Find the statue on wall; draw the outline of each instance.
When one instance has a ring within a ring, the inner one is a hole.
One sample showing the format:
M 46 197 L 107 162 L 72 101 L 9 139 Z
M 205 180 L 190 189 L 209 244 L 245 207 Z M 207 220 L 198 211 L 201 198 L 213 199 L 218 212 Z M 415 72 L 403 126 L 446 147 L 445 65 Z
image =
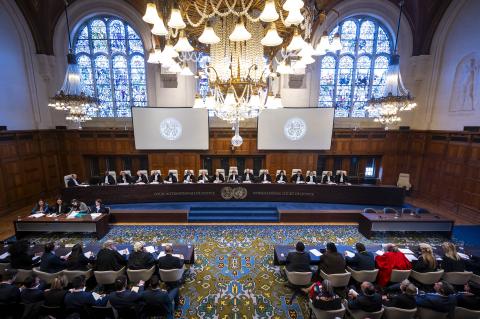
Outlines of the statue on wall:
M 465 111 L 471 111 L 480 108 L 480 55 L 476 53 L 471 53 L 462 59 L 457 66 L 454 81 L 449 110 L 450 112 Z

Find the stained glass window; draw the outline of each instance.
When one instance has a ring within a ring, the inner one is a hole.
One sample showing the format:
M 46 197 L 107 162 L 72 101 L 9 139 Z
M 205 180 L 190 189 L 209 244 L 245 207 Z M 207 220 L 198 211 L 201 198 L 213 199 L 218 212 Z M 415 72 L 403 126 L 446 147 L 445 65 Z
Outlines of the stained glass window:
M 103 107 L 102 109 L 89 115 L 96 117 L 131 117 L 131 106 L 147 106 L 146 74 L 143 43 L 140 37 L 125 21 L 113 16 L 102 16 L 92 18 L 81 25 L 74 39 L 74 49 L 81 74 L 81 82 L 87 94 L 98 97 Z
M 342 49 L 336 52 L 329 52 L 320 59 L 320 88 L 318 102 L 319 107 L 335 107 L 335 117 L 360 117 L 373 116 L 365 111 L 366 102 L 373 96 L 378 97 L 383 94 L 385 86 L 385 78 L 390 55 L 392 51 L 392 41 L 390 33 L 379 21 L 371 17 L 357 16 L 342 21 L 329 35 L 331 40 L 335 33 L 339 32 L 341 37 Z

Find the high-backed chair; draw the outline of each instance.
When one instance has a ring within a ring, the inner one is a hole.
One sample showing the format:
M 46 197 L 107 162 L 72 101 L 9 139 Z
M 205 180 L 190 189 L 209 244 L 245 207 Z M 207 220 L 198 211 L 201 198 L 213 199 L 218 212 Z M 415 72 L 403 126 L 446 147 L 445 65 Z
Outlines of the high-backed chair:
M 285 269 L 286 276 L 291 288 L 295 291 L 294 292 L 290 300 L 291 301 L 295 300 L 294 299 L 297 295 L 302 293 L 301 288 L 307 287 L 310 285 L 312 278 L 312 272 L 290 272 Z
M 370 270 L 363 270 L 359 271 L 355 270 L 350 267 L 347 267 L 347 271 L 351 273 L 351 277 L 357 282 L 361 283 L 365 281 L 371 282 L 375 282 L 379 271 L 378 269 Z
M 124 274 L 125 270 L 125 267 L 124 267 L 117 271 L 94 271 L 94 275 L 96 280 L 98 284 L 106 285 L 115 283 L 115 280 L 119 277 Z
M 365 208 L 363 211 L 363 213 L 370 213 L 377 214 L 377 211 L 375 209 L 371 208 Z
M 123 172 L 124 172 L 128 175 L 132 176 L 131 171 L 132 170 L 123 170 Z
M 155 169 L 150 171 L 150 175 L 157 173 L 161 175 L 161 170 L 159 169 Z
M 174 169 L 169 169 L 168 174 L 173 173 L 173 174 L 177 179 L 178 181 L 178 170 Z
M 86 279 L 88 279 L 92 276 L 93 272 L 91 269 L 86 271 L 68 270 L 64 270 L 63 273 L 67 279 L 68 283 L 74 282 L 73 281 L 73 279 L 77 277 L 82 275 L 85 276 Z
M 148 170 L 139 170 L 140 173 L 148 177 Z
M 394 307 L 385 307 L 384 305 L 384 310 L 383 319 L 412 319 L 414 318 L 417 311 L 417 308 L 411 309 L 406 309 Z
M 147 281 L 150 279 L 153 274 L 155 270 L 155 266 L 152 266 L 150 269 L 146 269 L 136 270 L 127 269 L 127 275 L 130 281 L 131 282 L 136 283 L 140 281 L 140 280 Z
M 55 273 L 47 273 L 42 271 L 41 272 L 39 268 L 33 268 L 33 273 L 47 284 L 51 284 L 53 280 L 57 277 L 61 276 L 63 273 L 63 271 L 62 271 Z
M 469 279 L 472 281 L 478 284 L 480 284 L 480 275 L 473 274 L 471 278 Z
M 72 174 L 69 174 L 64 176 L 64 181 L 65 187 L 68 187 L 68 182 L 72 176 Z
M 386 214 L 390 214 L 399 215 L 399 212 L 395 209 L 390 207 L 386 207 L 383 209 L 383 213 Z
M 455 314 L 454 318 L 459 319 L 476 319 L 480 318 L 480 311 L 478 310 L 472 310 L 457 306 L 455 309 Z
M 198 174 L 200 177 L 204 171 L 206 173 L 204 174 L 208 176 L 208 170 L 206 169 L 199 169 Z
M 321 271 L 320 272 L 320 276 L 324 279 L 328 279 L 331 283 L 333 288 L 342 287 L 346 287 L 348 284 L 351 277 L 351 273 L 349 272 L 342 273 L 336 274 L 326 274 L 325 272 Z
M 233 171 L 233 170 L 237 171 L 238 174 L 238 168 L 234 166 L 230 166 L 232 167 L 229 167 L 229 175 L 231 175 Z
M 390 282 L 394 283 L 398 283 L 401 282 L 406 279 L 410 276 L 411 270 L 401 270 L 393 269 L 390 278 Z
M 265 169 L 260 169 L 259 172 L 258 176 L 260 176 L 264 173 Z
M 17 269 L 17 273 L 15 277 L 15 283 L 23 283 L 27 277 L 33 275 L 33 270 L 19 269 Z
M 114 171 L 108 171 L 108 174 L 112 176 L 116 182 L 116 176 L 117 178 L 116 173 L 115 171 Z
M 185 169 L 187 170 L 184 170 L 184 175 L 186 175 L 189 170 L 193 176 L 194 174 L 194 170 L 189 169 Z
M 398 178 L 397 185 L 398 187 L 402 187 L 406 189 L 408 192 L 412 186 L 410 182 L 410 174 L 406 173 L 400 173 Z
M 292 169 L 292 173 L 291 174 L 292 176 L 296 174 L 298 172 L 296 171 L 301 171 L 301 169 L 295 168 L 296 169 Z
M 352 310 L 347 308 L 348 311 L 352 318 L 357 319 L 363 319 L 367 318 L 372 319 L 381 319 L 384 312 L 383 306 L 382 309 L 380 311 L 374 312 L 367 312 L 360 310 Z
M 465 285 L 472 278 L 473 274 L 473 272 L 469 272 L 465 271 L 466 272 L 447 272 L 443 273 L 443 279 L 453 285 Z
M 338 310 L 333 310 L 327 311 L 316 308 L 314 306 L 311 300 L 309 300 L 310 318 L 312 318 L 312 313 L 315 319 L 331 319 L 344 318 L 346 310 L 345 306 L 342 303 L 342 308 Z
M 433 272 L 427 272 L 423 273 L 412 270 L 410 274 L 410 277 L 414 279 L 420 283 L 424 285 L 432 285 L 437 282 L 441 280 L 443 273 L 444 275 L 444 270 L 440 270 Z
M 417 317 L 420 319 L 444 319 L 448 318 L 448 313 L 438 312 L 427 308 L 419 307 L 418 308 L 417 313 Z
M 218 172 L 225 177 L 225 170 L 223 169 L 216 169 L 215 173 L 216 172 Z
M 182 278 L 185 268 L 181 268 L 179 269 L 167 269 L 169 270 L 163 269 L 159 269 L 160 280 L 166 283 L 172 283 L 180 281 Z
M 321 178 L 321 182 L 323 181 L 324 175 L 325 177 L 328 173 L 332 173 L 332 171 L 322 171 Z M 333 182 L 334 179 L 334 176 L 332 174 L 331 178 Z
M 283 173 L 286 174 L 285 170 L 277 169 L 276 171 L 276 175 L 275 176 L 279 175 L 281 171 L 285 172 Z

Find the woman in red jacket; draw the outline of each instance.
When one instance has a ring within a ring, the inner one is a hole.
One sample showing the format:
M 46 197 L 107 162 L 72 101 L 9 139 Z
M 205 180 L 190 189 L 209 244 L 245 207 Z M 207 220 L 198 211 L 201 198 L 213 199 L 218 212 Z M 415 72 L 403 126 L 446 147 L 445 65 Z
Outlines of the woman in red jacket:
M 399 251 L 397 247 L 393 244 L 387 244 L 385 248 L 386 252 L 382 255 L 375 258 L 376 263 L 376 267 L 379 271 L 377 279 L 377 283 L 381 286 L 386 286 L 390 279 L 391 274 L 393 269 L 402 270 L 408 270 L 412 269 L 412 265 L 403 253 Z

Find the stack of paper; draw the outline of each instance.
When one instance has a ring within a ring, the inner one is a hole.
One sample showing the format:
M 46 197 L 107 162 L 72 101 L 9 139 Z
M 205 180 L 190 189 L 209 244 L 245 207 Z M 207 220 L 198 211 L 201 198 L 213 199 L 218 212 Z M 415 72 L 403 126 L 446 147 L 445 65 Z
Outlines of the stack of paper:
M 377 250 L 376 253 L 376 255 L 381 256 L 384 254 L 384 251 L 380 250 Z
M 93 252 L 91 251 L 87 251 L 89 252 L 84 253 L 84 256 L 87 258 L 91 258 L 93 256 Z
M 168 245 L 171 246 L 173 246 L 172 243 L 162 243 L 161 246 L 164 247 Z
M 172 256 L 182 259 L 184 258 L 183 255 L 179 254 L 173 254 Z
M 67 248 L 74 248 L 72 247 L 76 244 L 65 244 L 64 247 Z
M 153 246 L 148 246 L 144 247 L 145 251 L 149 253 L 154 253 L 155 251 L 155 247 Z
M 92 293 L 92 294 L 94 298 L 96 301 L 102 298 L 101 295 L 97 294 L 99 293 L 93 292 Z
M 414 254 L 411 250 L 407 248 L 407 249 L 402 248 L 398 248 L 400 249 L 398 250 L 404 254 L 409 254 L 413 255 Z
M 101 213 L 94 213 L 90 214 L 92 219 L 93 220 L 101 216 Z
M 33 214 L 28 217 L 32 218 L 39 218 L 45 216 L 45 214 L 40 212 Z
M 76 217 L 78 213 L 79 212 L 72 212 L 67 215 L 67 219 L 72 219 L 76 218 Z
M 322 255 L 322 253 L 316 249 L 311 249 L 310 251 L 313 255 L 318 257 Z
M 345 251 L 346 256 L 352 258 L 356 255 L 355 254 L 347 250 L 348 251 Z
M 405 255 L 406 257 L 410 262 L 418 260 L 418 258 L 411 254 L 407 254 Z
M 129 251 L 128 248 L 125 248 L 125 249 L 118 251 L 121 255 L 129 255 Z
M 469 259 L 471 258 L 467 255 L 463 253 L 458 252 L 458 255 L 463 259 Z
M 161 251 L 158 256 L 157 258 L 159 258 L 164 256 L 167 254 L 163 251 Z
M 0 259 L 4 259 L 10 256 L 10 253 L 8 252 L 3 253 L 1 256 L 0 254 Z
M 71 254 L 71 250 L 70 252 L 63 256 L 61 256 L 65 259 L 67 259 Z

